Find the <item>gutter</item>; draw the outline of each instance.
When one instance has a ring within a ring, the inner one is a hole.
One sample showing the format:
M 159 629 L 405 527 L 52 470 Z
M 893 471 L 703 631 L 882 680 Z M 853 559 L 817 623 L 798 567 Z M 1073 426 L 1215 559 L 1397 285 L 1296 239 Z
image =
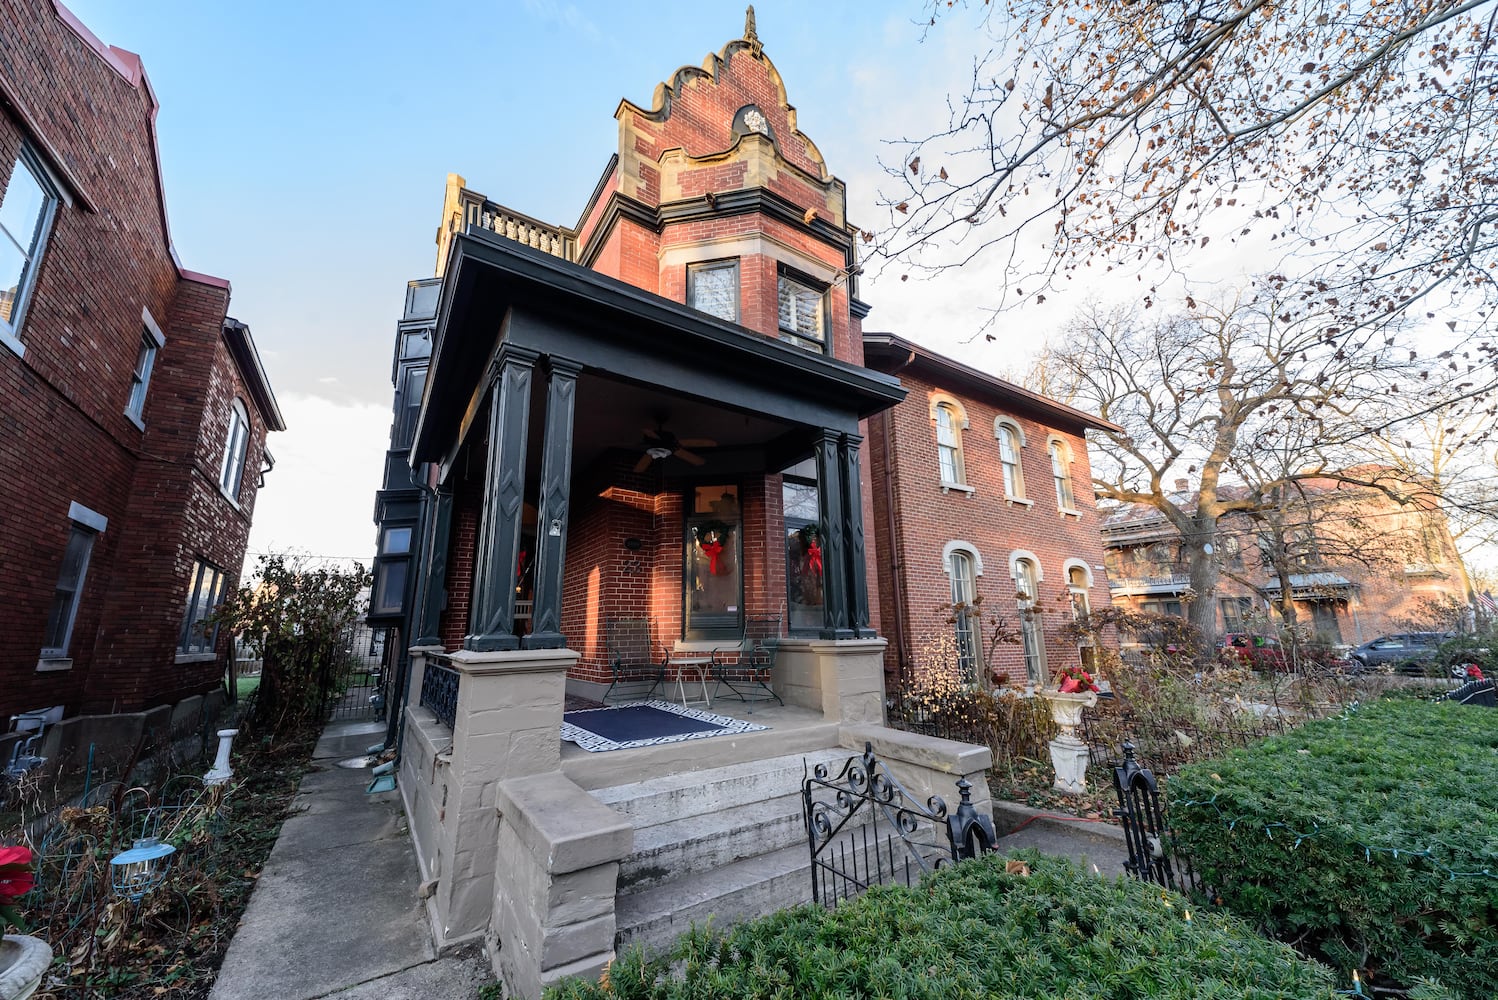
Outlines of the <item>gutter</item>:
M 890 548 L 893 613 L 892 627 L 897 659 L 897 676 L 902 694 L 905 688 L 911 655 L 908 643 L 907 612 L 905 604 L 906 589 L 904 578 L 903 544 L 897 533 L 897 526 L 900 522 L 896 515 L 898 493 L 894 486 L 897 474 L 893 461 L 893 434 L 892 407 L 876 414 L 881 426 L 885 475 L 881 477 L 886 519 L 886 536 L 889 540 Z M 896 375 L 915 360 L 915 351 L 910 351 L 905 360 L 889 369 L 888 375 Z

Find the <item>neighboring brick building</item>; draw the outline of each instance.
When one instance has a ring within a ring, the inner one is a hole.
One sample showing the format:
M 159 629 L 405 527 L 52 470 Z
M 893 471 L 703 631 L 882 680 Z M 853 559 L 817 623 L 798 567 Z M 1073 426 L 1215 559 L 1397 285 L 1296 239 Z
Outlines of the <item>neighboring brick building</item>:
M 1262 631 L 1279 620 L 1278 610 L 1270 611 L 1281 593 L 1280 566 L 1288 578 L 1298 622 L 1319 643 L 1355 645 L 1397 631 L 1427 616 L 1427 601 L 1468 600 L 1463 566 L 1442 513 L 1428 504 L 1398 505 L 1383 492 L 1321 479 L 1302 483 L 1306 500 L 1288 504 L 1266 524 L 1236 513 L 1220 520 L 1215 552 L 1220 571 L 1216 592 L 1206 596 L 1217 608 L 1217 627 L 1221 632 Z M 1162 614 L 1185 615 L 1182 597 L 1190 579 L 1178 534 L 1155 508 L 1120 504 L 1104 511 L 1102 529 L 1112 602 Z M 1190 508 L 1185 481 L 1178 482 L 1179 502 Z
M 927 642 L 955 630 L 964 673 L 973 678 L 981 642 L 971 629 L 952 624 L 950 606 L 982 595 L 986 614 L 1001 616 L 1022 641 L 997 645 L 988 667 L 992 675 L 1017 685 L 1048 680 L 1061 668 L 1079 664 L 1087 653 L 1059 633 L 1079 607 L 1095 607 L 1107 601 L 1098 513 L 1094 505 L 1085 431 L 1115 429 L 1110 423 L 958 363 L 889 333 L 864 335 L 866 364 L 898 376 L 909 393 L 903 402 L 871 419 L 869 443 L 873 482 L 874 529 L 882 557 L 878 566 L 879 607 L 890 645 L 886 653 L 886 673 L 905 678 Z
M 0 716 L 61 705 L 69 712 L 137 709 L 205 690 L 220 679 L 227 640 L 197 625 L 239 576 L 261 472 L 270 465 L 264 436 L 285 426 L 246 325 L 227 317 L 229 282 L 185 270 L 177 263 L 167 226 L 155 139 L 156 98 L 136 55 L 103 44 L 63 6 L 50 0 L 0 0 L 0 380 L 0 712 Z

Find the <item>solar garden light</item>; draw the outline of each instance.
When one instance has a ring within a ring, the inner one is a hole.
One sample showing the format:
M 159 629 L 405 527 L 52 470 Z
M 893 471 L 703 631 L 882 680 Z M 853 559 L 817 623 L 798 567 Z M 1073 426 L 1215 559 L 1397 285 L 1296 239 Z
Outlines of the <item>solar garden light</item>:
M 230 751 L 233 738 L 237 733 L 238 729 L 224 729 L 218 731 L 219 743 L 216 759 L 212 767 L 203 777 L 204 784 L 210 786 L 220 786 L 225 784 L 232 778 L 233 773 L 230 761 Z
M 136 903 L 156 889 L 164 880 L 176 848 L 155 837 L 136 839 L 132 848 L 117 855 L 110 861 L 112 876 L 111 883 L 113 894 Z

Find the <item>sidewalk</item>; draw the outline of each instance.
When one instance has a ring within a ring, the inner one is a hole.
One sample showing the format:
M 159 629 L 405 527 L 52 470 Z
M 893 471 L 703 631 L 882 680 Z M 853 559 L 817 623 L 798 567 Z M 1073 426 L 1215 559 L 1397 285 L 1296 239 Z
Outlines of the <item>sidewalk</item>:
M 997 849 L 1004 852 L 1022 848 L 1033 848 L 1046 855 L 1069 858 L 1090 871 L 1095 864 L 1100 875 L 1111 877 L 1125 874 L 1124 865 L 1127 855 L 1123 829 L 1110 823 L 1084 820 L 1028 807 L 1014 802 L 996 801 L 994 805 L 995 828 L 998 834 Z
M 418 865 L 396 792 L 365 795 L 371 771 L 336 766 L 339 761 L 360 756 L 383 736 L 383 723 L 331 723 L 323 732 L 293 808 L 297 811 L 285 823 L 227 953 L 209 1000 L 318 1000 L 415 1000 L 432 997 L 454 1000 L 475 999 L 480 986 L 493 980 L 486 958 L 476 952 L 438 958 L 417 895 Z

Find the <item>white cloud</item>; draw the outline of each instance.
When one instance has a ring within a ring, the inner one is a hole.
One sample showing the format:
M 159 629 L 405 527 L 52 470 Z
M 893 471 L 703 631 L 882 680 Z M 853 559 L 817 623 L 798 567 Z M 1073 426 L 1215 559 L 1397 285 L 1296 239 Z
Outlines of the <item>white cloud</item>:
M 312 395 L 288 393 L 279 398 L 289 430 L 270 436 L 269 446 L 277 465 L 267 476 L 265 486 L 258 495 L 249 545 L 250 553 L 293 549 L 313 555 L 356 557 L 368 564 L 374 548 L 373 502 L 379 488 L 390 431 L 391 416 L 388 407 L 369 404 L 343 403 Z M 247 558 L 247 570 L 253 567 L 254 555 Z

